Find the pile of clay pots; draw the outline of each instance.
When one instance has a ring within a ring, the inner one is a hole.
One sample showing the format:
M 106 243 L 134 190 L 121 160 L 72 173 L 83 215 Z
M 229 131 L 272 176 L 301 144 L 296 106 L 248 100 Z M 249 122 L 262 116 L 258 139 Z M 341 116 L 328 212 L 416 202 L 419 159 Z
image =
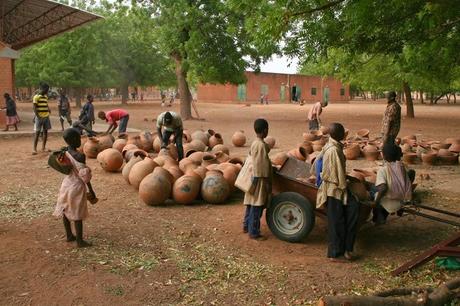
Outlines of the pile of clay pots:
M 96 158 L 103 169 L 109 172 L 121 172 L 126 182 L 138 190 L 140 199 L 147 205 L 161 205 L 171 198 L 175 203 L 186 204 L 191 204 L 196 200 L 203 200 L 208 203 L 217 204 L 224 203 L 235 189 L 234 183 L 245 160 L 238 157 L 231 156 L 229 147 L 225 145 L 221 135 L 211 130 L 206 131 L 198 130 L 191 133 L 185 129 L 183 135 L 184 158 L 178 163 L 177 147 L 172 142 L 165 148 L 161 149 L 161 141 L 157 135 L 146 131 L 134 136 L 123 134 L 116 139 L 109 135 L 85 139 L 81 150 L 90 158 Z M 247 141 L 243 131 L 236 131 L 232 138 L 233 146 L 244 146 Z
M 414 164 L 420 162 L 427 165 L 454 165 L 459 163 L 460 143 L 460 138 L 448 138 L 443 141 L 427 140 L 418 140 L 415 135 L 411 135 L 396 140 L 400 142 L 403 153 L 403 161 L 408 164 Z

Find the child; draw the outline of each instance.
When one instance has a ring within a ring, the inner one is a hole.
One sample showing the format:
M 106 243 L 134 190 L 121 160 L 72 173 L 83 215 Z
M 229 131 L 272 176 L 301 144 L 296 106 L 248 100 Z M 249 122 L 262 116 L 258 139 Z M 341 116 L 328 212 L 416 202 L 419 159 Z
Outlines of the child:
M 415 178 L 415 170 L 406 170 L 406 169 L 400 159 L 402 155 L 401 148 L 392 141 L 389 141 L 383 145 L 383 157 L 385 161 L 384 165 L 378 170 L 375 187 L 376 191 L 375 206 L 373 209 L 373 220 L 376 225 L 384 224 L 389 214 L 397 212 L 401 209 L 402 204 L 411 200 L 412 198 L 412 183 Z
M 68 146 L 65 154 L 72 164 L 73 168 L 69 175 L 65 177 L 61 185 L 56 207 L 53 215 L 57 217 L 62 216 L 68 242 L 76 241 L 78 247 L 87 247 L 92 245 L 83 240 L 83 220 L 87 218 L 88 214 L 87 203 L 87 197 L 91 200 L 97 200 L 93 189 L 90 182 L 91 176 L 91 170 L 85 164 L 85 155 L 77 151 L 77 148 L 81 146 L 81 135 L 76 129 L 70 128 L 63 131 L 63 137 Z M 70 221 L 75 221 L 76 237 L 72 233 Z M 88 197 L 86 191 L 88 188 Z
M 4 93 L 4 95 L 6 107 L 1 110 L 6 109 L 6 127 L 4 131 L 8 131 L 9 130 L 9 126 L 14 126 L 16 132 L 17 130 L 18 132 L 17 123 L 19 123 L 19 118 L 17 114 L 16 105 L 15 101 L 12 99 L 8 93 Z
M 249 155 L 252 159 L 253 167 L 252 186 L 251 190 L 245 193 L 244 202 L 246 209 L 243 225 L 243 231 L 249 234 L 250 239 L 262 240 L 266 240 L 260 233 L 260 220 L 264 207 L 270 199 L 272 179 L 272 166 L 268 155 L 270 148 L 264 141 L 268 134 L 268 122 L 264 119 L 257 119 L 254 123 L 254 128 L 257 138 L 252 144 L 250 150 Z
M 107 131 L 106 130 L 106 134 L 112 134 L 114 130 L 118 127 L 118 132 L 119 134 L 126 133 L 128 121 L 129 121 L 129 114 L 126 110 L 122 109 L 115 109 L 111 111 L 109 111 L 106 113 L 103 111 L 99 111 L 98 114 L 99 119 L 104 120 L 109 123 L 109 127 Z M 119 120 L 119 126 L 117 123 Z

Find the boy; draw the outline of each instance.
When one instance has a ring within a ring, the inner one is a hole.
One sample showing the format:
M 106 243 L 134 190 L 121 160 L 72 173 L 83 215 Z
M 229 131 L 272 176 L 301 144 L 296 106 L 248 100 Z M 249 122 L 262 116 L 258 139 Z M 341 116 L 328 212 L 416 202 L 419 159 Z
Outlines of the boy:
M 60 94 L 58 102 L 59 118 L 61 126 L 62 131 L 64 131 L 64 120 L 66 120 L 70 126 L 72 126 L 71 113 L 71 109 L 69 100 L 65 94 L 64 90 L 60 90 L 59 93 Z
M 250 149 L 249 156 L 252 160 L 253 165 L 252 186 L 251 190 L 245 193 L 244 202 L 246 208 L 243 225 L 243 232 L 248 233 L 251 239 L 261 240 L 265 240 L 266 238 L 260 234 L 260 219 L 262 215 L 263 209 L 267 204 L 271 196 L 272 170 L 271 162 L 268 155 L 270 150 L 268 145 L 264 141 L 268 134 L 268 122 L 264 119 L 257 119 L 254 123 L 254 128 L 257 138 L 252 144 Z
M 311 108 L 309 111 L 307 118 L 309 122 L 309 130 L 311 131 L 318 130 L 321 125 L 320 115 L 321 115 L 323 108 L 327 106 L 329 102 L 316 102 Z
M 94 99 L 92 95 L 87 95 L 87 101 L 83 107 L 80 114 L 79 119 L 82 123 L 83 121 L 85 125 L 89 130 L 92 130 L 92 126 L 95 122 L 94 109 L 93 101 Z
M 40 136 L 41 132 L 43 132 L 43 138 L 42 151 L 47 151 L 46 146 L 48 133 L 46 132 L 51 129 L 50 114 L 50 110 L 48 104 L 48 99 L 49 85 L 43 82 L 40 86 L 40 92 L 33 97 L 33 110 L 35 115 L 34 120 L 34 128 L 35 134 L 32 154 L 35 155 L 37 154 L 37 148 L 38 140 Z
M 343 151 L 343 146 L 341 142 L 344 139 L 345 133 L 344 127 L 339 123 L 332 123 L 330 126 L 330 138 L 315 161 L 314 172 L 317 167 L 318 160 L 322 160 L 321 183 L 318 190 L 317 197 L 317 209 L 326 204 L 326 209 L 328 221 L 328 238 L 329 242 L 327 255 L 332 261 L 343 262 L 341 256 L 348 260 L 352 260 L 352 254 L 357 228 L 357 224 L 359 213 L 359 202 L 347 191 L 346 170 L 346 160 Z
M 98 118 L 102 120 L 104 120 L 109 123 L 109 127 L 106 133 L 109 134 L 113 133 L 114 130 L 118 127 L 118 133 L 121 134 L 126 132 L 129 119 L 129 114 L 126 110 L 122 109 L 115 109 L 106 113 L 102 111 L 101 110 L 98 114 Z M 119 127 L 118 124 L 117 123 L 119 120 Z

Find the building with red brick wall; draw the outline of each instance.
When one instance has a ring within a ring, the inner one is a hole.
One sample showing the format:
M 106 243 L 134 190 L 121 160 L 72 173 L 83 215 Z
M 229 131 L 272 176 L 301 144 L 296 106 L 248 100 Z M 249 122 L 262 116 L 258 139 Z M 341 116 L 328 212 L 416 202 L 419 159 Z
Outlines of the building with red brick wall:
M 197 100 L 200 102 L 220 102 L 224 103 L 245 102 L 259 102 L 262 94 L 266 95 L 269 103 L 287 103 L 291 101 L 292 96 L 292 88 L 296 86 L 298 95 L 300 93 L 300 100 L 304 100 L 307 102 L 321 101 L 325 91 L 329 91 L 329 102 L 345 102 L 349 101 L 349 86 L 333 78 L 322 78 L 319 76 L 309 76 L 296 74 L 264 73 L 246 72 L 247 82 L 241 85 L 223 84 L 214 85 L 212 84 L 202 84 L 197 86 Z
M 0 108 L 5 107 L 5 101 L 3 97 L 3 93 L 9 93 L 14 98 L 14 60 L 9 58 L 0 57 Z M 0 126 L 4 126 L 6 117 L 6 112 L 1 110 L 0 115 Z M 3 48 L 0 43 L 0 52 Z

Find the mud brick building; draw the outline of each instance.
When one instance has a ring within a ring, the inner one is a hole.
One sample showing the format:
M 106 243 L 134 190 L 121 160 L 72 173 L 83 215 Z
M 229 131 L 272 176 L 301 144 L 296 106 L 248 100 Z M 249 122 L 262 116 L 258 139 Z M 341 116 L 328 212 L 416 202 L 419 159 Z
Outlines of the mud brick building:
M 319 76 L 309 76 L 296 74 L 264 73 L 246 72 L 247 81 L 246 84 L 236 85 L 228 84 L 222 85 L 206 84 L 198 85 L 197 90 L 197 100 L 200 102 L 220 102 L 224 103 L 241 102 L 250 103 L 259 102 L 262 95 L 266 96 L 269 103 L 289 103 L 296 96 L 299 101 L 304 100 L 307 102 L 321 101 L 325 93 L 329 95 L 329 102 L 346 102 L 350 100 L 349 91 L 349 86 L 341 83 L 340 81 L 333 78 L 322 78 Z

